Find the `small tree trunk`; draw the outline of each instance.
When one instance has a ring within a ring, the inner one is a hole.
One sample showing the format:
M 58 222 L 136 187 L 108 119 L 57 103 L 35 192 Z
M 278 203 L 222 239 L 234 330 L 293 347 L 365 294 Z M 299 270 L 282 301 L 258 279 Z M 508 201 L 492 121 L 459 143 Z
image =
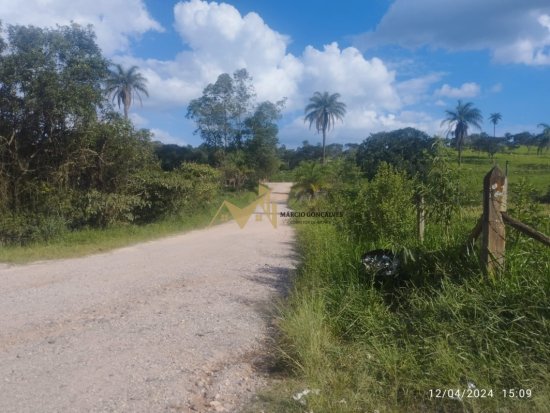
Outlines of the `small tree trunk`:
M 323 149 L 322 164 L 326 163 L 325 162 L 325 148 L 326 134 L 326 130 L 327 129 L 323 128 Z

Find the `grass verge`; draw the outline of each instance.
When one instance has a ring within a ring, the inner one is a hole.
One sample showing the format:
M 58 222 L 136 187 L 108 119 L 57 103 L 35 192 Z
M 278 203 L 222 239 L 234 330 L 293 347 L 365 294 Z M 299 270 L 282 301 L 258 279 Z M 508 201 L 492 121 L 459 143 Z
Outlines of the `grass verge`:
M 0 262 L 11 263 L 22 263 L 40 260 L 75 257 L 102 252 L 125 246 L 207 226 L 210 222 L 222 202 L 227 200 L 241 207 L 252 201 L 257 195 L 252 192 L 244 192 L 240 193 L 230 193 L 221 195 L 214 201 L 207 205 L 201 210 L 179 216 L 172 216 L 146 225 L 131 225 L 115 226 L 103 229 L 85 229 L 64 233 L 46 243 L 35 243 L 23 246 L 9 246 L 0 248 Z
M 391 297 L 370 283 L 359 262 L 363 249 L 331 225 L 302 225 L 297 228 L 302 261 L 291 297 L 281 310 L 279 353 L 290 375 L 261 395 L 249 411 L 335 413 L 374 412 L 547 412 L 550 405 L 550 353 L 548 317 L 550 313 L 550 250 L 527 241 L 508 251 L 506 272 L 493 282 L 479 272 L 476 255 L 459 258 L 456 246 L 449 244 L 438 249 L 418 251 L 417 260 L 408 267 L 418 274 L 424 274 L 431 281 L 417 286 L 410 285 Z M 309 394 L 300 396 L 304 389 L 312 390 Z

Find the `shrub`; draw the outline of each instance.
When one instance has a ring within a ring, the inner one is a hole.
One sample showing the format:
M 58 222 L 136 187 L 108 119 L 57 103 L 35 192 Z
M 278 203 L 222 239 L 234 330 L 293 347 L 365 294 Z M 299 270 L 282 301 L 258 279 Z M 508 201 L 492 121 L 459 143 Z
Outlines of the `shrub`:
M 196 208 L 214 199 L 219 190 L 219 174 L 215 169 L 207 165 L 185 163 L 172 172 L 156 171 L 144 171 L 133 176 L 129 181 L 127 191 L 134 196 L 138 196 L 141 201 L 134 210 L 137 217 L 141 222 L 149 222 L 162 216 L 174 214 L 186 209 Z
M 34 214 L 21 214 L 5 213 L 0 216 L 0 245 L 24 245 L 34 242 L 50 240 L 60 235 L 67 230 L 67 225 L 65 220 L 59 217 Z
M 396 245 L 402 245 L 405 240 L 414 234 L 415 213 L 413 200 L 414 190 L 414 181 L 408 179 L 405 173 L 396 171 L 392 166 L 382 163 L 376 175 L 372 181 L 363 183 L 356 200 L 347 207 L 351 209 L 345 213 L 347 227 L 357 239 L 367 241 L 380 241 Z
M 220 172 L 208 165 L 192 163 L 183 163 L 180 167 L 176 169 L 176 173 L 185 179 L 191 181 L 192 187 L 192 194 L 186 206 L 188 209 L 201 206 L 214 200 L 219 193 L 220 189 Z
M 136 196 L 113 193 L 105 193 L 94 190 L 92 190 L 85 193 L 78 201 L 79 205 L 78 211 L 81 212 L 79 226 L 105 227 L 117 223 L 129 223 L 135 220 L 134 210 L 143 204 L 142 200 Z

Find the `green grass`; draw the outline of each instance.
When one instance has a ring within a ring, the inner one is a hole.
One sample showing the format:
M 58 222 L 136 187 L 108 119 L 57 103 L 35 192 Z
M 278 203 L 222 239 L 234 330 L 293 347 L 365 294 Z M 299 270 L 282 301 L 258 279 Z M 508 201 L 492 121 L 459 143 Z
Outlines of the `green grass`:
M 481 187 L 481 183 L 484 175 L 490 170 L 494 163 L 498 164 L 500 168 L 504 170 L 508 160 L 508 177 L 510 185 L 515 185 L 523 178 L 527 180 L 541 195 L 550 190 L 550 151 L 547 151 L 540 155 L 536 155 L 536 150 L 532 149 L 528 152 L 527 147 L 521 147 L 513 151 L 495 154 L 494 158 L 490 159 L 486 154 L 472 151 L 468 149 L 463 152 L 463 162 L 461 169 L 468 185 L 477 186 Z
M 210 222 L 223 200 L 227 200 L 241 207 L 246 205 L 256 197 L 256 193 L 250 192 L 230 193 L 221 195 L 203 209 L 190 214 L 185 214 L 166 218 L 153 223 L 142 225 L 131 225 L 115 226 L 104 229 L 85 229 L 64 233 L 46 243 L 36 243 L 23 246 L 9 246 L 0 248 L 0 262 L 13 263 L 21 263 L 39 260 L 53 259 L 74 257 L 103 252 L 141 242 L 147 241 L 207 226 Z
M 270 180 L 272 182 L 293 182 L 295 179 L 295 174 L 293 170 L 280 170 L 271 177 Z
M 550 405 L 550 266 L 550 249 L 508 228 L 506 270 L 493 280 L 481 272 L 477 250 L 467 252 L 463 247 L 467 236 L 480 214 L 482 179 L 494 163 L 486 157 L 466 150 L 460 175 L 463 185 L 479 195 L 479 200 L 461 209 L 447 236 L 440 227 L 428 221 L 425 243 L 419 246 L 412 233 L 400 241 L 414 256 L 402 267 L 412 281 L 402 288 L 384 289 L 378 287 L 360 264 L 361 255 L 365 250 L 382 247 L 379 240 L 368 239 L 362 244 L 355 241 L 340 228 L 330 225 L 297 225 L 298 250 L 301 260 L 290 298 L 280 306 L 278 350 L 278 364 L 285 366 L 286 375 L 261 394 L 245 411 L 271 413 L 296 412 L 335 413 L 368 412 L 547 412 Z M 512 212 L 532 218 L 542 232 L 550 232 L 549 205 L 529 209 L 521 208 L 515 191 L 523 178 L 541 194 L 546 193 L 550 180 L 550 155 L 540 156 L 521 148 L 511 154 L 496 154 L 496 160 L 503 169 L 508 159 Z M 493 391 L 484 398 L 464 398 L 460 400 L 429 397 L 439 389 L 467 389 L 473 384 L 478 390 Z M 503 389 L 530 389 L 531 397 L 527 399 L 504 398 Z M 305 389 L 319 389 L 318 395 L 311 393 L 298 402 L 292 396 Z M 294 208 L 303 209 L 309 205 L 293 202 Z
M 461 266 L 447 265 L 458 258 L 452 245 L 444 246 L 437 255 L 425 249 L 423 259 L 417 260 L 420 272 L 444 275 L 439 282 L 419 287 L 411 287 L 400 297 L 398 306 L 389 306 L 385 295 L 366 282 L 359 263 L 361 249 L 331 226 L 303 225 L 298 227 L 300 250 L 303 259 L 291 298 L 281 311 L 280 356 L 289 368 L 289 378 L 262 394 L 250 411 L 281 412 L 353 412 L 362 411 L 399 412 L 490 412 L 499 411 L 522 412 L 545 412 L 550 403 L 550 354 L 548 317 L 550 313 L 550 251 L 534 244 L 515 249 L 508 255 L 508 271 L 494 283 L 480 273 L 475 256 L 467 257 Z M 430 398 L 430 389 L 468 389 L 468 383 L 474 383 L 478 389 L 493 390 L 493 397 L 458 400 Z M 508 388 L 532 389 L 533 398 L 521 401 L 503 398 L 502 390 Z M 308 395 L 306 407 L 293 400 L 292 395 L 306 388 L 320 390 L 319 395 Z

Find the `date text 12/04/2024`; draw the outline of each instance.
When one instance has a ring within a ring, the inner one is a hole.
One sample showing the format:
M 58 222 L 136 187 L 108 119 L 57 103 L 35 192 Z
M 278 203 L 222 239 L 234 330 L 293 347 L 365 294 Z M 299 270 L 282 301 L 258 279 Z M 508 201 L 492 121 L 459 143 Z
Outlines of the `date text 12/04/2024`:
M 455 388 L 455 389 L 450 388 L 448 389 L 430 389 L 428 393 L 430 398 L 466 399 L 471 398 L 491 398 L 500 396 L 506 398 L 528 399 L 532 397 L 532 390 L 530 389 L 513 388 L 507 389 L 502 389 L 499 391 L 495 391 L 492 389 L 480 389 L 476 388 L 460 389 Z

